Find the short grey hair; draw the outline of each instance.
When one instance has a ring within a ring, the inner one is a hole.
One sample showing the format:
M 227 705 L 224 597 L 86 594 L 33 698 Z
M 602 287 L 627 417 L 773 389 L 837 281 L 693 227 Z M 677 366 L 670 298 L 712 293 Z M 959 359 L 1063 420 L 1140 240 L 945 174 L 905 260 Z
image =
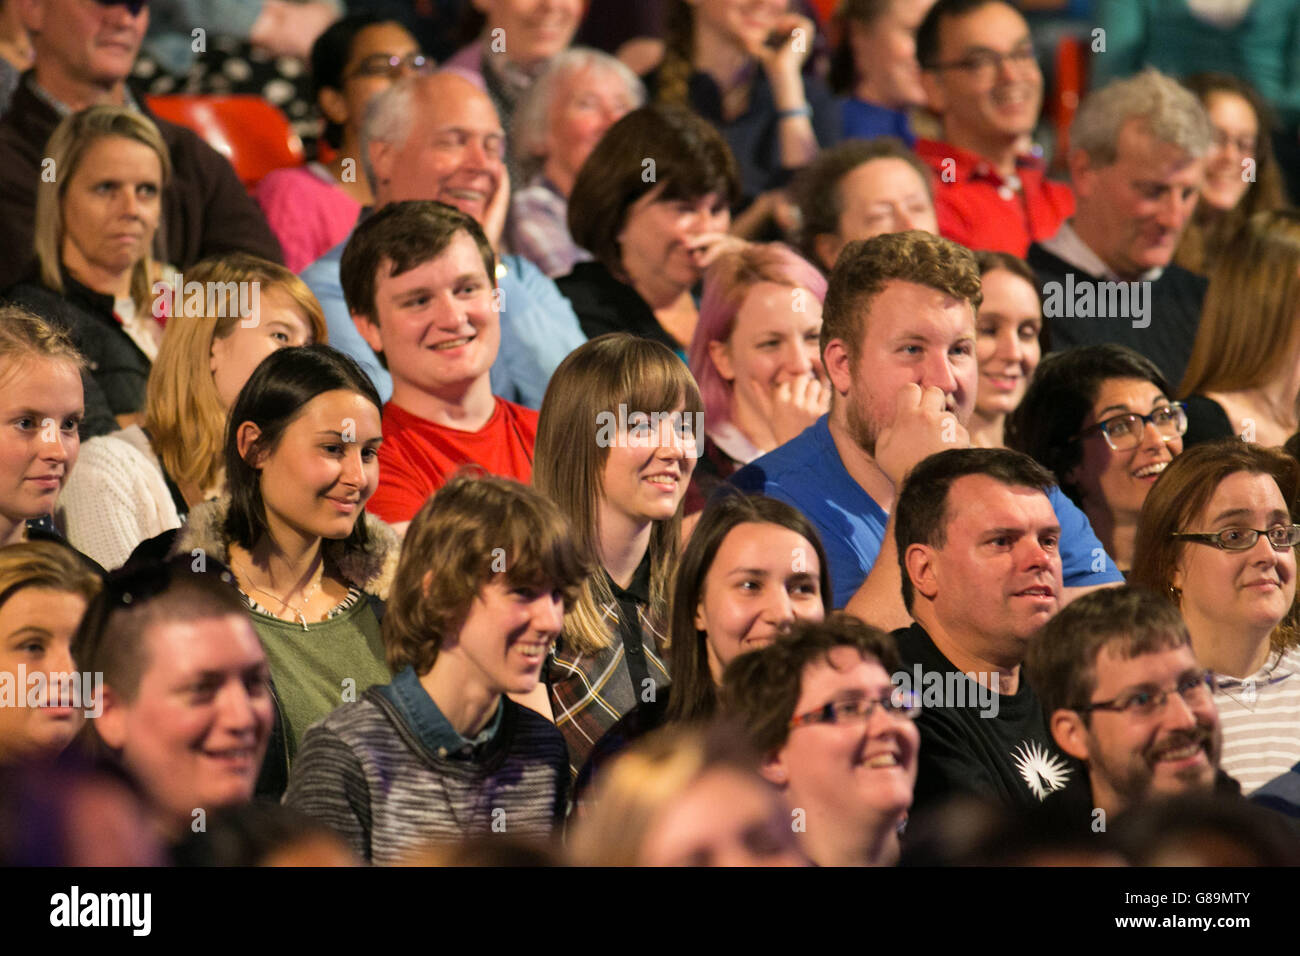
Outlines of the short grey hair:
M 624 85 L 633 102 L 633 108 L 638 108 L 645 103 L 645 87 L 639 77 L 623 63 L 609 54 L 588 47 L 572 47 L 555 56 L 534 82 L 517 105 L 511 127 L 511 139 L 515 160 L 525 181 L 538 172 L 545 159 L 546 140 L 553 102 L 568 76 L 589 69 L 601 69 L 615 74 Z
M 360 130 L 360 143 L 361 163 L 372 193 L 377 190 L 377 181 L 370 157 L 370 145 L 375 142 L 400 145 L 406 141 L 410 133 L 416 107 L 415 94 L 420 77 L 406 77 L 372 98 L 366 106 Z
M 1196 96 L 1172 78 L 1150 67 L 1131 77 L 1114 81 L 1086 97 L 1073 122 L 1070 133 L 1071 147 L 1084 150 L 1094 166 L 1108 166 L 1117 159 L 1119 133 L 1126 121 L 1136 118 L 1143 120 L 1147 130 L 1157 141 L 1177 146 L 1193 157 L 1203 157 L 1211 146 L 1212 133 L 1208 115 Z

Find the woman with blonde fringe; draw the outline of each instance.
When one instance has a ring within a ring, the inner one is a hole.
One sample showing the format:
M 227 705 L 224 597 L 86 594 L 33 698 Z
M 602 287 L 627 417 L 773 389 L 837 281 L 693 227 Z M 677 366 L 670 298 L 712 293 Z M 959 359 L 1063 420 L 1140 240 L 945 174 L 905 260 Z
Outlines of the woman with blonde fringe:
M 160 219 L 162 192 L 171 176 L 170 154 L 156 126 L 143 115 L 124 107 L 96 106 L 64 117 L 46 144 L 47 165 L 37 187 L 34 233 L 35 272 L 6 292 L 7 299 L 44 317 L 65 331 L 87 359 L 92 378 L 98 387 L 87 394 L 88 435 L 102 434 L 137 421 L 144 402 L 147 377 L 158 350 L 163 327 L 155 313 L 153 287 L 161 272 L 150 256 Z
M 185 274 L 186 284 L 204 289 L 202 314 L 177 316 L 170 319 L 149 378 L 143 425 L 134 425 L 87 442 L 82 449 L 79 467 L 60 498 L 61 514 L 71 543 L 108 569 L 122 565 L 140 543 L 182 524 L 191 506 L 220 494 L 224 481 L 224 448 L 227 412 L 260 359 L 283 347 L 326 342 L 327 334 L 322 311 L 305 283 L 283 267 L 244 253 L 234 253 L 200 263 Z M 257 295 L 243 294 L 250 315 L 241 316 L 240 289 L 257 288 Z
M 577 821 L 569 844 L 575 864 L 587 866 L 801 866 L 807 862 L 796 844 L 787 814 L 774 789 L 757 774 L 758 759 L 737 742 L 744 736 L 721 724 L 710 728 L 676 727 L 657 731 L 612 763 L 598 784 L 594 806 Z
M 616 721 L 643 701 L 653 701 L 667 687 L 669 676 L 665 662 L 668 596 L 678 557 L 684 496 L 697 458 L 702 404 L 699 391 L 686 366 L 662 344 L 620 333 L 595 338 L 568 355 L 552 376 L 540 411 L 532 483 L 556 503 L 573 528 L 575 541 L 599 571 L 585 580 L 543 674 L 547 690 L 522 701 L 542 711 L 549 708 L 568 745 L 571 769 L 575 774 L 596 742 Z

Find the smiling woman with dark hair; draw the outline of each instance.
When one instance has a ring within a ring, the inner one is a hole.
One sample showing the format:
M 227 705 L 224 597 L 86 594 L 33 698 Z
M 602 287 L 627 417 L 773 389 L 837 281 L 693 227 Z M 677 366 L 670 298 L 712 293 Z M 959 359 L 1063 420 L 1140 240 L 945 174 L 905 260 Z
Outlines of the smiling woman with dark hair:
M 314 345 L 280 350 L 264 359 L 245 385 L 231 411 L 225 451 L 229 496 L 196 506 L 171 548 L 171 554 L 208 555 L 230 566 L 250 608 L 254 626 L 265 647 L 275 688 L 284 752 L 268 756 L 263 781 L 278 773 L 278 788 L 306 729 L 352 695 L 389 679 L 378 621 L 397 560 L 398 542 L 392 529 L 364 511 L 378 480 L 377 450 L 381 439 L 379 400 L 371 382 L 352 360 L 328 346 Z
M 312 83 L 318 106 L 326 121 L 323 139 L 336 151 L 328 166 L 318 162 L 270 171 L 258 184 L 255 196 L 284 251 L 287 268 L 298 273 L 347 237 L 357 222 L 361 208 L 374 202 L 367 176 L 362 172 L 361 127 L 366 105 L 400 78 L 433 70 L 433 60 L 421 55 L 416 41 L 401 24 L 358 13 L 335 22 L 317 39 L 311 50 Z
M 743 244 L 727 234 L 731 208 L 738 196 L 738 176 L 733 156 L 717 130 L 695 115 L 681 108 L 647 107 L 632 111 L 609 128 L 581 167 L 569 198 L 568 224 L 575 243 L 593 254 L 595 262 L 578 263 L 569 275 L 557 280 L 558 288 L 572 303 L 584 333 L 590 338 L 611 332 L 627 332 L 662 343 L 684 357 L 700 314 L 691 293 L 706 269 L 720 254 Z
M 1007 424 L 1006 446 L 1029 455 L 1054 473 L 1062 490 L 1084 512 L 1098 538 L 1121 571 L 1127 571 L 1132 562 L 1139 513 L 1148 494 L 1162 471 L 1181 453 L 1188 420 L 1182 404 L 1170 400 L 1171 389 L 1156 365 L 1123 345 L 1105 344 L 1072 348 L 1045 358 Z

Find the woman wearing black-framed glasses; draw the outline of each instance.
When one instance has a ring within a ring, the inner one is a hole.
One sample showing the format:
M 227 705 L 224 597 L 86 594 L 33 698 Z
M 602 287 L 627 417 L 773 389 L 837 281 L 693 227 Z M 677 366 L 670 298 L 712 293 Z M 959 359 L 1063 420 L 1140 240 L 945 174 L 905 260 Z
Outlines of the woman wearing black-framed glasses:
M 1297 547 L 1300 537 L 1293 506 L 1300 488 L 1300 469 L 1291 457 L 1255 444 L 1232 439 L 1194 446 L 1172 463 L 1151 492 L 1141 512 L 1130 581 L 1170 595 L 1181 608 L 1199 664 L 1217 674 L 1215 699 L 1224 733 L 1223 767 L 1250 792 L 1300 762 L 1300 650 L 1296 625 Z
M 1056 474 L 1063 491 L 1085 512 L 1095 533 L 1122 572 L 1131 566 L 1139 514 L 1150 489 L 1170 462 L 1181 453 L 1188 420 L 1182 404 L 1170 400 L 1171 389 L 1156 364 L 1122 345 L 1106 344 L 1065 350 L 1045 358 L 1007 427 L 1007 445 L 1029 454 Z

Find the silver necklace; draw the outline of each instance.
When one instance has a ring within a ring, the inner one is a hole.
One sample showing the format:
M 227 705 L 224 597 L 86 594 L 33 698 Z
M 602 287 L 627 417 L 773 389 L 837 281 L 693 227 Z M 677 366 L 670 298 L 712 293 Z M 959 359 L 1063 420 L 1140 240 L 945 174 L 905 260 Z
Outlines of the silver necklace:
M 323 582 L 323 555 L 319 555 L 317 561 L 317 569 L 314 583 L 308 588 L 300 592 L 302 606 L 293 604 L 287 599 L 253 583 L 248 567 L 244 566 L 244 576 L 250 588 L 280 603 L 281 607 L 287 608 L 293 612 L 304 631 L 308 630 L 308 623 L 303 608 L 312 598 Z

